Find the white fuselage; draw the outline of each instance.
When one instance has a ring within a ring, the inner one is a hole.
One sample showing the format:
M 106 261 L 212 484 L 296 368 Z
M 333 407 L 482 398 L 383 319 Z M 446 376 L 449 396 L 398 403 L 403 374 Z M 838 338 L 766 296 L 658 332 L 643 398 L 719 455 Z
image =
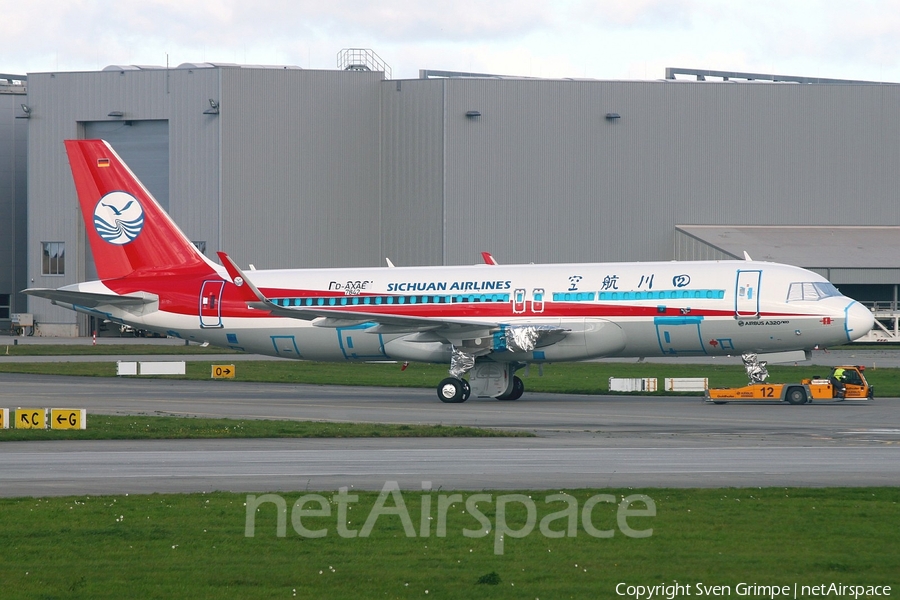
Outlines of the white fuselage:
M 288 308 L 318 307 L 347 313 L 406 315 L 439 323 L 449 319 L 485 324 L 485 329 L 537 325 L 553 325 L 569 332 L 560 340 L 525 352 L 510 350 L 489 334 L 459 343 L 478 349 L 480 355 L 502 362 L 532 362 L 578 360 L 610 356 L 728 355 L 810 349 L 849 342 L 865 334 L 872 326 L 872 314 L 857 302 L 840 294 L 820 275 L 794 266 L 746 261 L 672 262 L 654 263 L 617 263 L 342 269 L 266 270 L 246 271 L 245 276 L 274 304 Z M 218 268 L 222 280 L 208 279 L 193 292 L 196 303 L 166 303 L 166 278 L 160 277 L 142 291 L 160 296 L 160 303 L 129 310 L 106 305 L 90 309 L 69 305 L 77 310 L 165 334 L 249 352 L 282 357 L 332 361 L 401 360 L 449 363 L 451 346 L 447 341 L 429 338 L 427 330 L 390 332 L 371 323 L 348 321 L 348 326 L 277 316 L 231 303 L 223 290 L 232 283 L 224 269 Z M 108 287 L 99 281 L 77 285 L 78 290 L 109 293 Z

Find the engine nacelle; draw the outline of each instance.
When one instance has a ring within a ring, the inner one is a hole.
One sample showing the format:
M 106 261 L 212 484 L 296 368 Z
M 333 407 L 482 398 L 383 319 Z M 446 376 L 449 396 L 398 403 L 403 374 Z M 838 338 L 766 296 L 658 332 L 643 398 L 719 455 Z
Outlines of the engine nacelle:
M 626 336 L 617 324 L 603 319 L 579 318 L 579 319 L 561 319 L 560 326 L 570 330 L 564 339 L 551 345 L 540 347 L 528 352 L 497 352 L 492 355 L 495 360 L 528 362 L 541 361 L 549 362 L 579 360 L 609 356 L 622 351 L 626 344 Z
M 451 360 L 451 344 L 436 341 L 422 342 L 410 340 L 415 336 L 405 336 L 384 343 L 384 352 L 392 359 L 404 360 L 418 362 L 441 363 L 449 364 Z
M 539 346 L 531 351 L 511 351 L 506 349 L 488 350 L 493 342 L 492 337 L 478 338 L 477 343 L 463 344 L 462 350 L 478 355 L 489 354 L 494 361 L 501 362 L 570 361 L 604 357 L 615 354 L 623 350 L 626 344 L 625 334 L 617 324 L 603 319 L 580 318 L 560 320 L 558 326 L 570 330 L 562 340 L 552 344 Z M 444 363 L 451 363 L 451 344 L 438 341 L 419 341 L 421 334 L 411 334 L 385 343 L 384 348 L 386 354 L 393 359 L 421 362 Z

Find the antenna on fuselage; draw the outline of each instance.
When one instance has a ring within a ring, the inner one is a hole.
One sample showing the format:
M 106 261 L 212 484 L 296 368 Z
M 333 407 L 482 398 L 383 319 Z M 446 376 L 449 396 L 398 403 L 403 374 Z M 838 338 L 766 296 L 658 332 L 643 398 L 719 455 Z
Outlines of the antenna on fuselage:
M 752 262 L 753 260 L 750 256 L 747 251 L 743 251 L 744 259 L 745 261 Z

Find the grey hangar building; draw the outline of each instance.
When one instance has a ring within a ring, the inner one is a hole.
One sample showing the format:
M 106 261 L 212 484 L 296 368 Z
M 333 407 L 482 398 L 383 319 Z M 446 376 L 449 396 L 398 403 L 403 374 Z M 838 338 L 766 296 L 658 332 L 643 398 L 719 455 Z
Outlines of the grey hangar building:
M 110 66 L 100 71 L 0 75 L 0 330 L 7 330 L 15 313 L 33 314 L 33 335 L 84 336 L 102 324 L 19 292 L 26 287 L 59 287 L 96 277 L 62 141 L 78 137 L 107 139 L 192 241 L 209 256 L 224 250 L 240 264 L 264 268 L 383 266 L 387 257 L 396 265 L 474 264 L 486 250 L 502 263 L 524 263 L 744 259 L 791 263 L 823 274 L 845 293 L 871 306 L 881 324 L 869 338 L 900 342 L 897 325 L 900 272 L 900 84 L 668 68 L 664 79 L 646 81 L 543 79 L 422 70 L 418 79 L 394 79 L 373 53 L 354 51 L 334 70 L 189 62 L 176 67 Z

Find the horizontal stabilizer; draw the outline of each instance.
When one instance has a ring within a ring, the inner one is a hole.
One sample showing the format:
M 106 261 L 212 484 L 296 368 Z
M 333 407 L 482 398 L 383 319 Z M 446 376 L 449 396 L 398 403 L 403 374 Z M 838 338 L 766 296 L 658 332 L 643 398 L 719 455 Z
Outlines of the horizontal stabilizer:
M 23 293 L 33 296 L 48 299 L 55 303 L 60 302 L 66 304 L 82 306 L 90 308 L 101 306 L 113 306 L 121 308 L 142 306 L 158 301 L 158 295 L 142 292 L 126 295 L 106 294 L 80 291 L 64 288 L 59 289 L 37 288 L 25 289 Z

